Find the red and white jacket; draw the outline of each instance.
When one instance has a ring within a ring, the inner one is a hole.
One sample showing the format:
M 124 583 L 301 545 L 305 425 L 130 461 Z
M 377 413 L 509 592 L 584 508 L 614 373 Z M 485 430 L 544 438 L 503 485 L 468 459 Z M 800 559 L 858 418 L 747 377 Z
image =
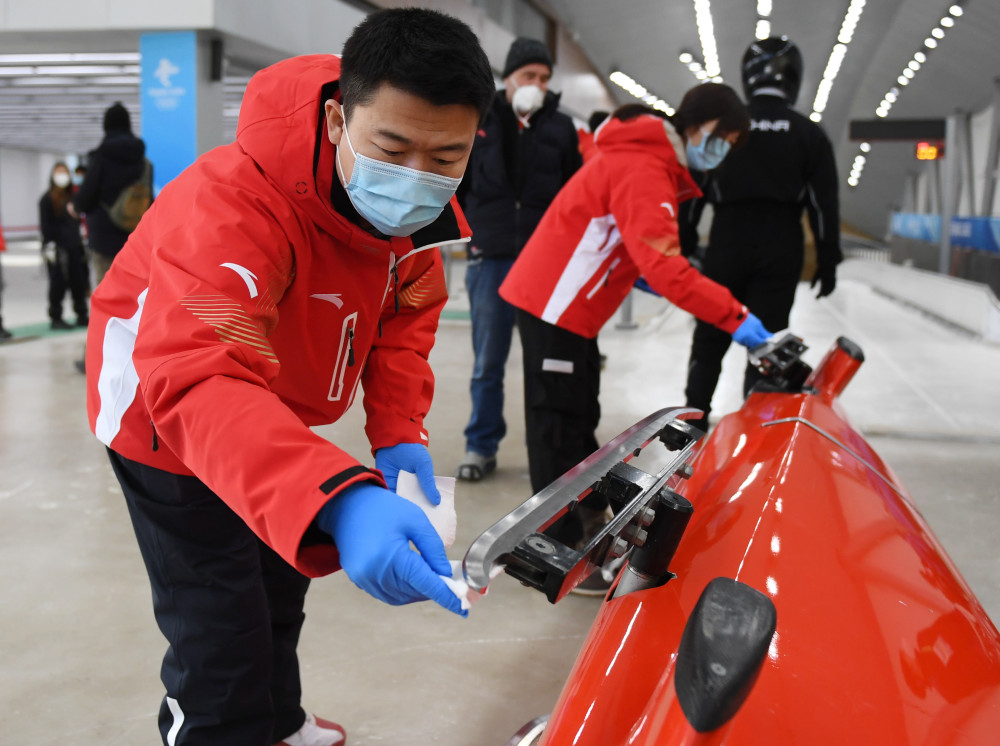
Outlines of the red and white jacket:
M 314 576 L 338 569 L 336 549 L 311 525 L 321 506 L 343 487 L 362 480 L 381 482 L 381 476 L 309 429 L 341 418 L 362 384 L 371 449 L 405 442 L 428 443 L 423 421 L 432 401 L 433 378 L 428 361 L 446 291 L 441 257 L 435 246 L 467 242 L 470 231 L 454 200 L 437 221 L 408 238 L 378 239 L 343 216 L 353 210 L 333 172 L 335 151 L 322 124 L 321 88 L 339 79 L 340 59 L 327 54 L 288 59 L 254 75 L 243 99 L 236 142 L 210 151 L 164 188 L 93 295 L 87 347 L 88 415 L 97 438 L 124 457 L 178 474 L 195 475 L 225 501 L 266 543 L 304 574 Z
M 509 303 L 549 323 L 587 338 L 594 338 L 623 301 L 640 273 L 659 294 L 697 317 L 731 334 L 747 316 L 748 311 L 727 289 L 698 273 L 680 253 L 677 218 L 679 202 L 701 195 L 687 169 L 684 144 L 667 121 L 649 114 L 626 121 L 608 119 L 596 132 L 597 153 L 567 183 L 554 200 L 500 287 L 500 295 Z

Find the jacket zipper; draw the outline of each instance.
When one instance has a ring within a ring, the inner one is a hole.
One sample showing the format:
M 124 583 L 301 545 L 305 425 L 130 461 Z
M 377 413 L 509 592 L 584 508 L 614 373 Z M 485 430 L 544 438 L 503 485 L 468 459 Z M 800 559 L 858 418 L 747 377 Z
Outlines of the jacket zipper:
M 620 262 L 620 258 L 616 258 L 610 265 L 602 277 L 591 289 L 586 296 L 586 300 L 590 300 L 601 288 L 606 288 L 609 282 L 610 275 L 615 268 Z
M 399 281 L 398 270 L 398 262 L 396 256 L 393 254 L 393 263 L 391 271 L 394 287 L 394 310 L 398 314 L 400 306 L 398 294 Z

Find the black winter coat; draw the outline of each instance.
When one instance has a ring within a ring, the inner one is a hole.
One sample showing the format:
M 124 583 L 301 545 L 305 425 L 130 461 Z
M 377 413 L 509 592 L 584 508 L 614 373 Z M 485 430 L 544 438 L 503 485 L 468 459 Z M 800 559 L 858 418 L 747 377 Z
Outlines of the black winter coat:
M 86 176 L 74 200 L 77 212 L 86 214 L 90 249 L 107 257 L 113 257 L 121 250 L 129 235 L 111 222 L 105 207 L 113 204 L 123 189 L 141 178 L 144 170 L 146 144 L 127 130 L 113 130 L 108 132 L 98 147 L 89 154 Z
M 542 108 L 530 116 L 528 128 L 521 128 L 503 90 L 499 90 L 477 136 L 463 182 L 457 194 L 473 233 L 469 249 L 469 257 L 513 258 L 518 254 L 532 234 L 552 200 L 582 163 L 576 129 L 570 117 L 558 111 L 559 96 L 547 91 Z
M 51 242 L 62 249 L 72 251 L 83 251 L 83 244 L 80 229 L 80 221 L 69 214 L 65 206 L 59 214 L 53 202 L 51 193 L 47 190 L 42 196 L 39 202 L 39 226 L 43 245 Z
M 834 266 L 841 260 L 838 185 L 833 147 L 822 128 L 794 110 L 779 96 L 759 95 L 752 98 L 747 108 L 753 122 L 748 145 L 729 154 L 719 168 L 709 174 L 709 184 L 703 187 L 707 200 L 717 206 L 715 221 L 720 220 L 720 209 L 730 205 L 742 205 L 750 209 L 739 214 L 757 215 L 763 221 L 786 215 L 791 222 L 799 222 L 803 207 L 808 214 L 820 263 Z M 730 231 L 731 235 L 754 231 L 755 226 L 746 225 Z

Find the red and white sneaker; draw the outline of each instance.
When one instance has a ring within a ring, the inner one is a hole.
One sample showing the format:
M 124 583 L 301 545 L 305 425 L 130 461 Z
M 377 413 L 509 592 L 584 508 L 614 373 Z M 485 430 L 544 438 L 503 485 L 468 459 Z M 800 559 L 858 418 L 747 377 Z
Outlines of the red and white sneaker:
M 299 730 L 274 746 L 344 746 L 346 742 L 346 735 L 344 729 L 336 723 L 316 717 L 312 713 L 307 713 L 305 722 Z

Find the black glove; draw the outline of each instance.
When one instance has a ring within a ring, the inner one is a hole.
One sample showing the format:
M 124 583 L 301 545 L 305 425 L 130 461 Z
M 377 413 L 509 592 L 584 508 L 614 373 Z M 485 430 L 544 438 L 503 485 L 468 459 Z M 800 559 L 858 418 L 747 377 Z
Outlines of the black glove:
M 816 297 L 819 298 L 830 295 L 834 290 L 836 286 L 836 265 L 826 266 L 821 264 L 818 267 L 810 284 L 810 288 L 815 288 L 818 282 L 819 286 L 819 290 Z

